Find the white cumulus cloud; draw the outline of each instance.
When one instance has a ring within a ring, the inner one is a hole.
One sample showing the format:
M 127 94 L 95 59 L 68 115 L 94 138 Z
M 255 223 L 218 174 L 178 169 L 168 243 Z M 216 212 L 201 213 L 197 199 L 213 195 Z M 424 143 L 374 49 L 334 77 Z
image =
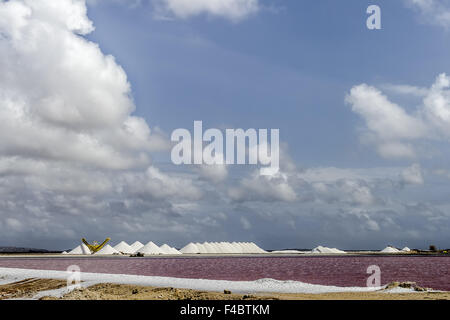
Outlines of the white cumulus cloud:
M 238 21 L 249 16 L 250 15 L 256 13 L 259 9 L 259 0 L 153 0 L 153 2 L 158 11 L 162 14 L 168 15 L 172 15 L 178 18 L 187 18 L 198 15 L 205 14 L 213 16 L 217 16 L 229 19 L 233 21 Z
M 450 77 L 442 72 L 428 89 L 420 89 L 423 96 L 422 105 L 409 112 L 403 107 L 393 102 L 378 89 L 372 86 L 365 84 L 358 85 L 352 88 L 346 98 L 346 102 L 351 106 L 353 112 L 359 115 L 364 121 L 362 141 L 372 144 L 376 147 L 378 153 L 385 158 L 414 158 L 418 156 L 418 147 L 421 142 L 450 142 Z
M 97 45 L 81 36 L 90 33 L 93 29 L 93 23 L 89 20 L 84 0 L 16 0 L 0 2 L 0 85 L 0 135 L 9 138 L 0 140 L 0 154 L 4 156 L 62 161 L 70 161 L 91 166 L 115 169 L 131 168 L 137 166 L 144 166 L 150 162 L 146 152 L 165 146 L 160 139 L 152 138 L 150 129 L 144 119 L 131 115 L 135 108 L 133 101 L 130 97 L 130 87 L 125 72 L 115 61 L 114 57 L 103 54 Z
M 362 117 L 365 121 L 367 132 L 366 138 L 373 141 L 377 144 L 378 152 L 385 157 L 410 157 L 414 155 L 414 151 L 408 145 L 408 141 L 426 136 L 426 127 L 421 120 L 412 115 L 410 115 L 402 108 L 398 105 L 392 102 L 376 88 L 365 84 L 361 84 L 352 88 L 349 94 L 346 98 L 346 102 L 350 104 L 353 111 Z

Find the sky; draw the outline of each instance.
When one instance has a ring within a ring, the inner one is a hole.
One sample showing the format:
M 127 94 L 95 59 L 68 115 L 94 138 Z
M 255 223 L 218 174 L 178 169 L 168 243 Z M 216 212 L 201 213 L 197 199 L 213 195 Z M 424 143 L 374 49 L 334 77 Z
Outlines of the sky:
M 321 245 L 346 249 L 381 249 L 388 245 L 423 249 L 431 245 L 450 248 L 450 75 L 450 0 L 323 0 L 315 1 L 277 0 L 0 0 L 0 167 L 0 245 L 68 249 L 78 245 L 82 237 L 99 241 L 111 236 L 113 242 L 153 241 L 180 247 L 192 241 L 253 241 L 265 249 L 310 248 Z M 170 156 L 170 135 L 178 127 L 192 131 L 194 120 L 202 120 L 204 128 L 275 128 L 280 130 L 280 172 L 271 176 L 259 176 L 259 167 L 250 165 L 173 165 Z M 381 30 L 369 30 L 366 25 L 370 4 L 381 8 Z

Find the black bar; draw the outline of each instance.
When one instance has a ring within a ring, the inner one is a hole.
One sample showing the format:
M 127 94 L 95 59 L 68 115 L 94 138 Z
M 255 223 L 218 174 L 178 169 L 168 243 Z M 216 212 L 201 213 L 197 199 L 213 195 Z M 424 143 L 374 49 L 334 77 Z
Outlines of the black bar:
M 366 317 L 383 319 L 398 316 L 402 318 L 417 316 L 418 310 L 426 312 L 427 318 L 432 317 L 434 312 L 437 318 L 443 310 L 450 310 L 450 301 L 356 301 L 266 301 L 262 300 L 254 301 L 187 301 L 183 300 L 165 301 L 65 301 L 0 301 L 0 309 L 3 314 L 12 314 L 15 318 L 26 313 L 32 312 L 35 316 L 41 315 L 46 318 L 55 316 L 60 319 L 65 316 L 86 318 L 99 317 L 99 319 L 117 319 L 119 315 L 125 320 L 138 316 L 143 319 L 165 319 L 169 320 L 198 319 L 321 319 L 325 317 L 340 318 L 356 318 L 361 319 Z

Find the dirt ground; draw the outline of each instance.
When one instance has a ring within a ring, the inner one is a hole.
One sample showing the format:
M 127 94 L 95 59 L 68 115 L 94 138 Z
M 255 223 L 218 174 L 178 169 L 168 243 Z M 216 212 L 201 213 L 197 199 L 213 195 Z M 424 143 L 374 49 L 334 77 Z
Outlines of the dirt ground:
M 382 292 L 360 293 L 355 292 L 347 293 L 303 294 L 266 294 L 266 293 L 246 295 L 220 292 L 211 292 L 186 289 L 147 287 L 143 286 L 113 284 L 105 283 L 78 290 L 73 291 L 60 299 L 66 300 L 450 300 L 450 292 L 425 292 L 403 293 L 386 293 Z M 56 289 L 64 287 L 67 283 L 61 280 L 43 279 L 27 279 L 22 281 L 0 286 L 0 300 L 13 298 L 20 299 L 27 299 L 31 298 L 40 291 Z M 58 298 L 48 297 L 44 297 L 43 300 L 58 300 Z
M 131 285 L 105 284 L 98 284 L 86 289 L 73 291 L 62 298 L 68 300 L 450 300 L 450 292 L 442 293 L 427 292 L 407 293 L 384 293 L 380 292 L 368 293 L 336 293 L 314 294 L 253 294 L 249 295 L 235 294 L 227 294 L 219 292 L 213 292 L 199 291 L 187 289 L 165 288 L 143 287 Z M 43 298 L 46 299 L 55 299 L 53 298 Z
M 19 298 L 23 299 L 27 299 L 31 298 L 36 294 L 41 291 L 57 289 L 61 288 L 67 285 L 66 281 L 59 280 L 45 279 L 39 279 L 31 278 L 9 284 L 4 285 L 0 285 L 0 300 L 9 299 L 15 299 Z

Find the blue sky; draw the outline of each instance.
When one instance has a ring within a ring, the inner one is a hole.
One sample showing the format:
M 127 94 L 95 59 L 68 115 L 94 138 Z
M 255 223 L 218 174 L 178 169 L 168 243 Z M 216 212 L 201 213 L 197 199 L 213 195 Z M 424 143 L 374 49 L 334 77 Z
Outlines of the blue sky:
M 390 164 L 377 157 L 366 148 L 361 149 L 355 130 L 359 120 L 344 102 L 345 95 L 353 85 L 361 83 L 376 84 L 387 83 L 426 86 L 440 73 L 448 69 L 448 33 L 445 29 L 422 24 L 417 16 L 400 1 L 376 1 L 381 6 L 383 30 L 371 31 L 365 27 L 367 17 L 366 8 L 375 2 L 356 0 L 341 2 L 323 0 L 318 2 L 308 1 L 266 1 L 261 3 L 267 7 L 257 14 L 237 23 L 222 18 L 203 15 L 167 21 L 152 18 L 152 8 L 148 3 L 138 8 L 126 8 L 121 4 L 101 3 L 90 8 L 89 15 L 95 23 L 96 31 L 88 37 L 98 43 L 105 52 L 112 54 L 125 69 L 132 84 L 138 114 L 144 116 L 151 125 L 156 125 L 169 132 L 177 128 L 191 128 L 194 120 L 203 120 L 208 127 L 280 128 L 283 140 L 289 143 L 291 154 L 297 162 L 310 166 L 342 166 L 359 167 Z
M 310 248 L 320 245 L 350 249 L 384 248 L 387 244 L 423 248 L 431 244 L 450 248 L 450 172 L 449 159 L 450 123 L 449 31 L 450 1 L 398 0 L 297 1 L 293 0 L 88 0 L 87 4 L 82 0 L 0 0 L 0 97 L 0 121 L 5 124 L 0 132 L 6 139 L 0 142 L 0 245 L 36 246 L 57 249 L 76 247 L 81 237 L 100 240 L 108 236 L 114 241 L 150 241 L 181 247 L 192 241 L 253 241 L 265 248 Z M 194 120 L 202 120 L 205 128 L 279 128 L 282 145 L 280 173 L 270 177 L 259 176 L 254 166 L 174 166 L 170 160 L 170 133 L 179 127 L 192 130 Z M 366 8 L 373 4 L 381 6 L 382 30 L 368 30 Z

